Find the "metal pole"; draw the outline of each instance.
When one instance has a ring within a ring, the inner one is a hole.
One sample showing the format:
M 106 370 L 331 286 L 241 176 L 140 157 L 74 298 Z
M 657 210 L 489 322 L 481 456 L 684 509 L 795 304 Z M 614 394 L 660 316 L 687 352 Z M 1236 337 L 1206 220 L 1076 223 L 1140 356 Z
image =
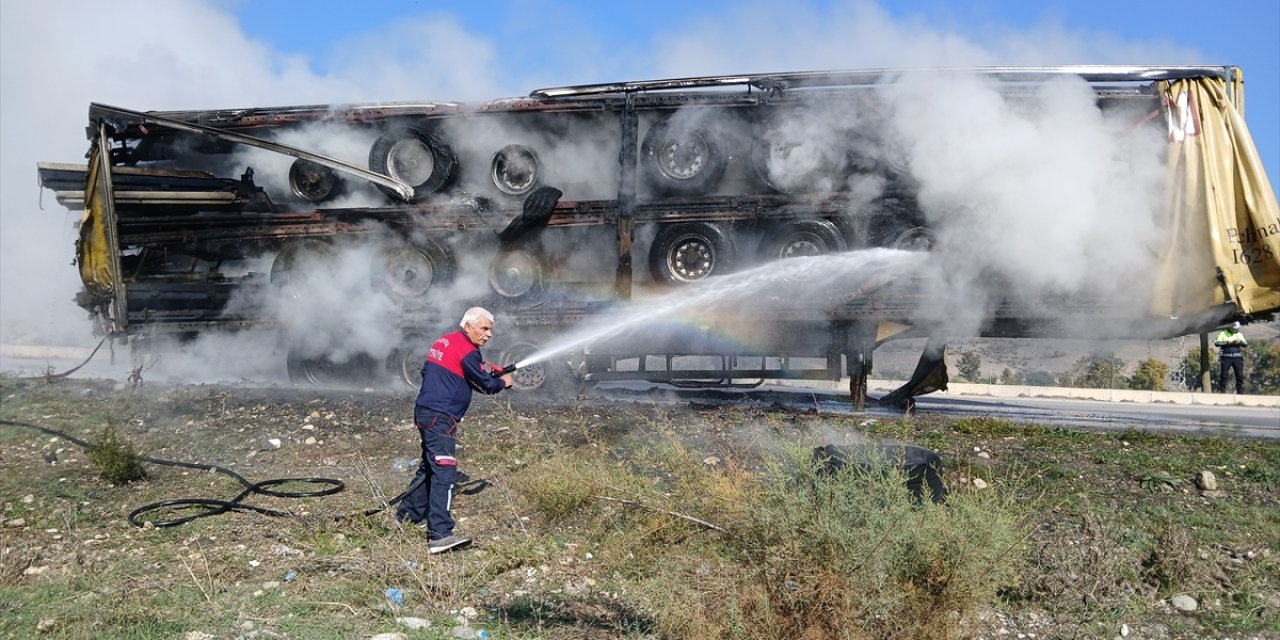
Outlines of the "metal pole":
M 618 199 L 619 203 L 617 225 L 618 259 L 615 283 L 615 295 L 620 300 L 630 300 L 632 289 L 632 251 L 634 239 L 634 215 L 636 206 L 638 137 L 638 115 L 635 108 L 634 93 L 627 93 L 625 107 L 621 115 L 620 177 Z
M 1200 333 L 1200 357 L 1201 385 L 1204 392 L 1212 392 L 1209 350 L 1209 337 L 1208 333 Z

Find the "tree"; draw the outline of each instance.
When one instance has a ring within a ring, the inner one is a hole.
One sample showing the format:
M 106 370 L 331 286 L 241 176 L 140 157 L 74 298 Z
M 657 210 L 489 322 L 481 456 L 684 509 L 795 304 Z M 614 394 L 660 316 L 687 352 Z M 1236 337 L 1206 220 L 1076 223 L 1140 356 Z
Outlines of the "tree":
M 1073 366 L 1072 370 L 1061 377 L 1061 381 L 1067 386 L 1082 388 L 1127 388 L 1129 379 L 1123 375 L 1124 361 L 1113 354 L 1094 353 L 1079 359 Z
M 1165 391 L 1166 387 L 1165 381 L 1169 371 L 1168 365 L 1162 361 L 1154 358 L 1149 358 L 1140 362 L 1129 382 L 1129 388 L 1139 390 Z
M 1036 370 L 1026 374 L 1024 383 L 1031 386 L 1051 386 L 1055 384 L 1054 376 L 1049 372 L 1042 370 Z
M 977 353 L 973 351 L 962 351 L 957 364 L 957 377 L 962 380 L 970 382 L 977 382 L 980 376 L 981 360 Z
M 1272 395 L 1280 395 L 1280 342 L 1267 340 L 1251 341 L 1245 351 L 1246 392 L 1251 394 Z
M 1018 385 L 1023 384 L 1022 377 L 1019 373 L 1007 367 L 1002 370 L 999 380 L 999 384 L 1006 385 Z

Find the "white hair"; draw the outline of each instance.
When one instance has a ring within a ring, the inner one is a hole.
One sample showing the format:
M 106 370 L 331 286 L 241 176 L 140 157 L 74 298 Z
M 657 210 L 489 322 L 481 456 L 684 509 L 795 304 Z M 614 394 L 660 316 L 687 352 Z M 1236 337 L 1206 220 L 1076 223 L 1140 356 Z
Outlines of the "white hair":
M 495 321 L 492 313 L 485 308 L 476 306 L 467 309 L 462 318 L 459 324 L 461 328 L 482 318 L 486 318 L 491 322 Z

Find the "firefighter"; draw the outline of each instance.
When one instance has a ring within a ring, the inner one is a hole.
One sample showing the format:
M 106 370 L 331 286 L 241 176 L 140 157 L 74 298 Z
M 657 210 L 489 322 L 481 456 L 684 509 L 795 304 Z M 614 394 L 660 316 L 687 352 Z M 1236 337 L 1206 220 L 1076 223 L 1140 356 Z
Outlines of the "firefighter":
M 440 337 L 433 343 L 422 368 L 422 384 L 415 403 L 414 418 L 421 440 L 421 462 L 408 491 L 397 508 L 396 517 L 399 522 L 421 526 L 425 522 L 429 531 L 428 553 L 435 554 L 469 545 L 471 540 L 453 535 L 454 521 L 450 513 L 452 495 L 457 476 L 456 441 L 459 424 L 470 405 L 473 389 L 485 394 L 495 394 L 513 385 L 513 376 L 509 373 L 495 377 L 478 350 L 492 337 L 494 316 L 482 307 L 472 307 L 465 312 L 460 323 L 461 330 Z
M 1219 393 L 1226 393 L 1226 387 L 1229 370 L 1234 373 L 1235 385 L 1235 391 L 1237 395 L 1243 394 L 1243 348 L 1247 345 L 1247 341 L 1240 331 L 1241 323 L 1237 321 L 1218 334 L 1215 340 L 1215 344 L 1220 351 Z

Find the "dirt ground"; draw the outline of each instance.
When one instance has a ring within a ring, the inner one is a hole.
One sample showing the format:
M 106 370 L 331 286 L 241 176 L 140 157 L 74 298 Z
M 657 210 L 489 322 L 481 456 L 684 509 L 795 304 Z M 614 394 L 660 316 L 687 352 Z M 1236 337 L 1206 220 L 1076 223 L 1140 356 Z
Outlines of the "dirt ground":
M 476 540 L 473 550 L 442 557 L 427 557 L 421 532 L 397 528 L 386 512 L 362 516 L 402 490 L 411 478 L 418 440 L 409 416 L 413 394 L 269 387 L 129 385 L 114 380 L 39 382 L 0 379 L 0 416 L 94 439 L 108 425 L 147 457 L 222 466 L 253 482 L 274 478 L 336 478 L 346 487 L 334 495 L 288 499 L 249 495 L 244 503 L 289 513 L 285 518 L 238 510 L 170 528 L 132 527 L 126 517 L 142 505 L 177 498 L 232 499 L 243 487 L 227 475 L 191 467 L 147 465 L 147 480 L 118 486 L 103 479 L 81 448 L 65 439 L 27 428 L 0 426 L 0 496 L 3 501 L 0 630 L 6 637 L 267 638 L 373 637 L 375 633 L 405 632 L 411 638 L 438 638 L 460 625 L 498 629 L 499 637 L 580 638 L 652 637 L 652 621 L 626 595 L 624 582 L 604 571 L 572 529 L 540 522 L 507 484 L 507 478 L 546 456 L 609 447 L 644 448 L 648 432 L 677 432 L 707 465 L 731 458 L 746 462 L 780 442 L 822 442 L 873 429 L 876 423 L 853 414 L 822 415 L 813 408 L 750 400 L 731 405 L 671 400 L 660 396 L 583 396 L 558 400 L 518 395 L 478 398 L 463 426 L 462 468 L 470 477 L 455 501 L 460 530 Z M 1212 545 L 1191 545 L 1188 551 L 1228 582 L 1240 574 L 1277 566 L 1280 518 L 1276 494 L 1280 448 L 1267 444 L 1245 454 L 1230 444 L 1153 440 L 1141 459 L 1171 459 L 1171 476 L 1135 477 L 1136 463 L 1107 461 L 1142 447 L 1109 435 L 1059 452 L 1056 436 L 941 424 L 920 415 L 909 429 L 948 460 L 947 485 L 969 488 L 980 474 L 993 478 L 1029 468 L 1048 469 L 1080 485 L 1075 490 L 1106 512 L 1145 509 L 1161 501 L 1212 515 L 1215 502 L 1190 486 L 1190 468 L 1217 468 L 1232 507 L 1210 518 L 1240 519 Z M 1058 616 L 1043 600 L 984 611 L 971 638 L 1114 638 L 1132 630 L 1137 638 L 1276 638 L 1280 581 L 1273 576 L 1249 593 L 1268 622 L 1246 624 L 1244 633 L 1216 629 L 1235 613 L 1221 599 L 1240 589 L 1200 595 L 1201 614 L 1180 614 L 1153 588 L 1139 596 L 1148 606 L 1124 605 L 1123 587 L 1100 574 L 1091 589 L 1107 606 Z M 1129 572 L 1121 549 L 1095 548 L 1096 558 L 1077 555 L 1074 541 L 1091 542 L 1048 516 L 1031 544 L 1045 557 L 1076 561 L 1056 585 L 1068 594 L 1088 589 L 1072 571 L 1090 565 L 1100 572 Z M 394 586 L 409 594 L 403 611 L 387 606 L 383 591 Z M 409 631 L 397 619 L 410 614 L 431 623 L 428 630 Z M 1053 589 L 1048 573 L 1033 581 L 1036 589 Z M 293 482 L 282 488 L 306 491 L 316 486 Z

